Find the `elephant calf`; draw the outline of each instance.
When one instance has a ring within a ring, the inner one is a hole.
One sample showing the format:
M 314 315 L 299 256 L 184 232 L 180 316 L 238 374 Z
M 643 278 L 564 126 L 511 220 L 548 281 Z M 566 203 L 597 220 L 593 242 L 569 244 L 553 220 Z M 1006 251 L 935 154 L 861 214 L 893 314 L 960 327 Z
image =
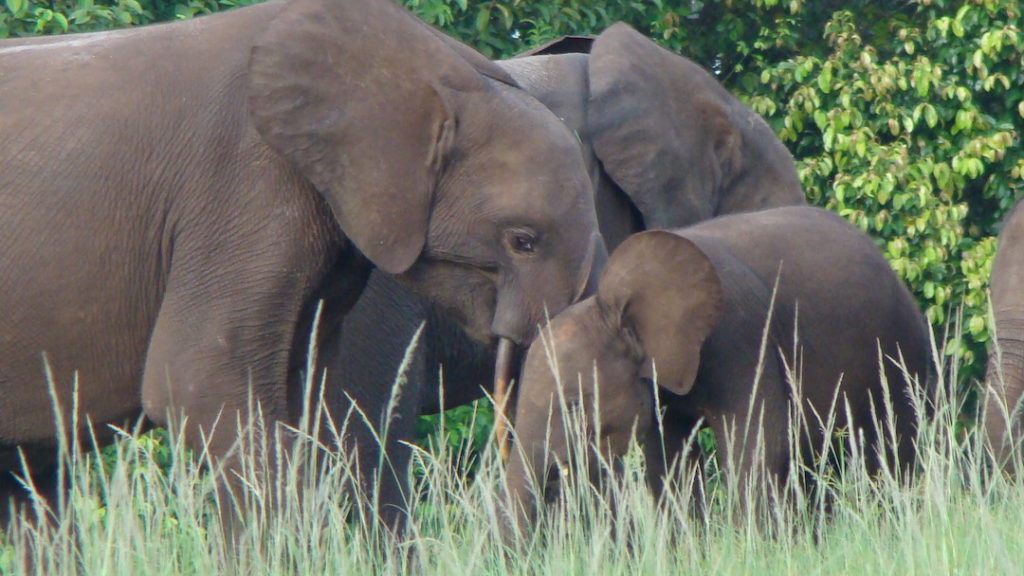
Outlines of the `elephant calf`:
M 531 483 L 543 495 L 556 488 L 562 464 L 572 456 L 564 425 L 569 418 L 561 409 L 582 410 L 582 422 L 599 425 L 598 445 L 608 458 L 623 456 L 634 434 L 647 452 L 651 483 L 657 488 L 664 465 L 655 419 L 654 376 L 664 415 L 664 444 L 670 459 L 703 418 L 715 435 L 724 470 L 736 474 L 741 487 L 758 477 L 780 486 L 791 470 L 789 433 L 795 389 L 805 422 L 799 433 L 802 454 L 813 454 L 829 441 L 825 424 L 834 417 L 834 429 L 850 428 L 863 440 L 870 468 L 876 469 L 883 459 L 906 467 L 915 459 L 914 438 L 919 418 L 911 394 L 918 394 L 918 379 L 905 379 L 897 360 L 922 381 L 928 367 L 928 328 L 913 299 L 869 238 L 829 211 L 808 207 L 785 207 L 754 213 L 725 216 L 680 230 L 642 232 L 626 240 L 610 257 L 595 295 L 567 309 L 550 322 L 548 349 L 539 339 L 528 351 L 514 421 L 517 445 L 509 468 L 509 488 L 515 502 L 532 511 Z M 769 340 L 759 381 L 755 384 L 766 321 Z M 891 432 L 880 423 L 892 416 L 896 445 L 879 440 Z M 561 377 L 556 379 L 548 352 L 552 352 Z M 885 382 L 879 376 L 879 353 L 883 355 Z M 787 380 L 787 367 L 792 368 L 798 383 Z M 530 481 L 535 472 L 545 484 Z M 754 426 L 744 426 L 751 412 Z M 559 400 L 559 381 L 565 395 Z

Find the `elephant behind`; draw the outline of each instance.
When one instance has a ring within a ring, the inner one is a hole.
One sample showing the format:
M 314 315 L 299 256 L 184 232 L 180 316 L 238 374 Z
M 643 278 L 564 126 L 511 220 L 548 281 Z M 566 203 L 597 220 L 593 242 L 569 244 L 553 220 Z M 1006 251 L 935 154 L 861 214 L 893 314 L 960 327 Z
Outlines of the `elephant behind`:
M 986 379 L 986 392 L 982 419 L 986 437 L 998 465 L 1008 472 L 1017 473 L 1020 465 L 1020 443 L 1024 429 L 1021 414 L 1021 402 L 1024 397 L 1024 291 L 1021 287 L 1024 283 L 1024 209 L 1019 201 L 1005 218 L 998 242 L 996 257 L 993 263 L 990 282 L 991 306 L 995 324 L 995 337 L 989 351 Z
M 594 296 L 568 308 L 550 322 L 549 342 L 536 341 L 526 356 L 514 421 L 515 446 L 507 478 L 514 505 L 523 506 L 526 520 L 538 504 L 535 494 L 555 494 L 565 464 L 596 456 L 577 454 L 565 431 L 566 407 L 574 411 L 609 463 L 623 456 L 635 436 L 646 452 L 651 485 L 660 486 L 663 473 L 701 421 L 714 432 L 721 468 L 734 475 L 742 490 L 750 482 L 768 481 L 769 495 L 784 485 L 793 470 L 789 427 L 798 405 L 804 422 L 797 431 L 802 459 L 821 452 L 831 439 L 825 436 L 826 424 L 834 417 L 833 430 L 849 430 L 851 438 L 863 439 L 867 464 L 872 472 L 885 460 L 891 468 L 908 471 L 914 462 L 918 415 L 913 398 L 925 396 L 929 343 L 928 327 L 914 300 L 871 240 L 837 215 L 818 208 L 790 207 L 726 216 L 674 231 L 648 231 L 630 237 L 610 257 Z M 663 409 L 664 437 L 656 426 L 656 405 Z M 769 321 L 767 351 L 760 365 L 762 336 Z M 904 379 L 900 359 L 914 380 Z M 891 430 L 884 424 L 890 416 L 895 426 Z M 787 367 L 797 379 L 788 381 Z M 589 470 L 600 469 L 591 459 Z
M 723 214 L 805 203 L 792 157 L 765 122 L 725 90 L 710 74 L 688 59 L 665 50 L 626 25 L 616 24 L 594 39 L 571 37 L 558 40 L 517 58 L 496 62 L 522 86 L 549 108 L 578 135 L 593 186 L 600 230 L 609 251 L 630 235 L 643 229 L 680 227 Z M 480 398 L 492 382 L 495 346 L 470 340 L 442 310 L 424 304 L 384 275 L 372 272 L 365 292 L 344 323 L 340 353 L 344 359 L 346 390 L 360 391 L 359 400 L 368 414 L 383 417 L 396 375 L 414 332 L 426 322 L 402 392 L 400 417 L 389 425 L 388 452 L 401 471 L 409 453 L 402 441 L 413 440 L 415 414 L 432 413 Z

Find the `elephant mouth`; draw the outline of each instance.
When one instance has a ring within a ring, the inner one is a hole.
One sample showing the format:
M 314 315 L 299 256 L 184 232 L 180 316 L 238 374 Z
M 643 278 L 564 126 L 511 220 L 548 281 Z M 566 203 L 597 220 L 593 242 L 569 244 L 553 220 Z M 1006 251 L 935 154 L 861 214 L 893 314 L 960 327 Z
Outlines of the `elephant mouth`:
M 544 476 L 541 493 L 545 505 L 555 504 L 561 501 L 567 488 L 566 483 L 573 482 L 573 472 L 584 473 L 591 486 L 602 491 L 614 484 L 620 483 L 625 480 L 627 474 L 625 458 L 619 456 L 611 458 L 605 466 L 599 466 L 597 462 L 576 462 L 572 464 L 557 461 L 548 467 Z M 585 469 L 580 469 L 581 465 Z

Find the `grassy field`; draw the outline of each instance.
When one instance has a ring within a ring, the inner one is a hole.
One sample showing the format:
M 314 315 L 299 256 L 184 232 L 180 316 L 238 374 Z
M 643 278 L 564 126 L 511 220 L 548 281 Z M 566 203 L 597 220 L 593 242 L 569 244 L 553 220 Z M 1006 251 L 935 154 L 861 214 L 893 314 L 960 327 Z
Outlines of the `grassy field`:
M 752 496 L 735 493 L 709 463 L 706 515 L 697 514 L 687 490 L 671 490 L 656 502 L 643 483 L 643 461 L 636 453 L 628 459 L 624 475 L 605 489 L 614 493 L 614 511 L 588 482 L 566 482 L 563 505 L 550 507 L 536 529 L 511 541 L 503 540 L 499 526 L 508 513 L 500 487 L 502 470 L 490 448 L 482 454 L 471 480 L 464 471 L 471 455 L 441 443 L 435 451 L 417 450 L 413 513 L 404 536 L 395 537 L 354 511 L 375 501 L 373 492 L 353 488 L 353 464 L 342 455 L 326 456 L 325 469 L 314 484 L 298 473 L 300 467 L 283 465 L 266 485 L 267 470 L 249 470 L 244 475 L 245 498 L 224 505 L 242 507 L 246 521 L 228 537 L 218 521 L 216 478 L 202 455 L 187 453 L 173 433 L 140 436 L 127 433 L 103 456 L 68 445 L 65 472 L 72 480 L 69 494 L 49 509 L 24 510 L 0 538 L 0 574 L 94 575 L 436 574 L 762 574 L 1020 574 L 1024 565 L 1024 486 L 989 472 L 984 452 L 971 426 L 962 424 L 959 405 L 942 396 L 935 414 L 920 431 L 918 472 L 912 482 L 903 482 L 886 473 L 868 479 L 857 453 L 844 454 L 845 473 L 823 468 L 816 472 L 819 489 L 812 494 L 795 491 L 794 504 L 768 509 L 746 506 Z M 255 455 L 272 449 L 258 429 L 248 438 L 245 462 L 271 461 Z M 289 462 L 301 462 L 316 450 L 312 442 L 300 443 Z

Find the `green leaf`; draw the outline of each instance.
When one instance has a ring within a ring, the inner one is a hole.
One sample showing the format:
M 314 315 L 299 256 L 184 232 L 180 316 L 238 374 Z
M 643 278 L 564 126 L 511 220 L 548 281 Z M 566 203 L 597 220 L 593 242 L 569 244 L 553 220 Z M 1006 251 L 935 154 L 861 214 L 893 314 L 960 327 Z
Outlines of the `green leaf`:
M 490 6 L 484 6 L 479 9 L 475 23 L 476 30 L 482 35 L 486 34 L 489 25 L 490 15 Z
M 827 63 L 822 69 L 821 73 L 819 74 L 817 83 L 821 91 L 827 94 L 831 91 L 832 69 L 831 64 Z
M 19 18 L 24 17 L 26 10 L 26 0 L 5 0 L 7 8 L 14 16 Z
M 814 111 L 813 116 L 816 125 L 818 126 L 819 130 L 823 130 L 827 124 L 828 120 L 827 114 L 819 109 Z M 1022 107 L 1022 115 L 1024 115 L 1024 107 Z M 1022 102 L 1022 106 L 1024 106 L 1024 102 Z
M 978 334 L 982 333 L 985 329 L 985 321 L 983 317 L 978 316 L 974 316 L 969 320 L 968 327 L 971 334 Z

